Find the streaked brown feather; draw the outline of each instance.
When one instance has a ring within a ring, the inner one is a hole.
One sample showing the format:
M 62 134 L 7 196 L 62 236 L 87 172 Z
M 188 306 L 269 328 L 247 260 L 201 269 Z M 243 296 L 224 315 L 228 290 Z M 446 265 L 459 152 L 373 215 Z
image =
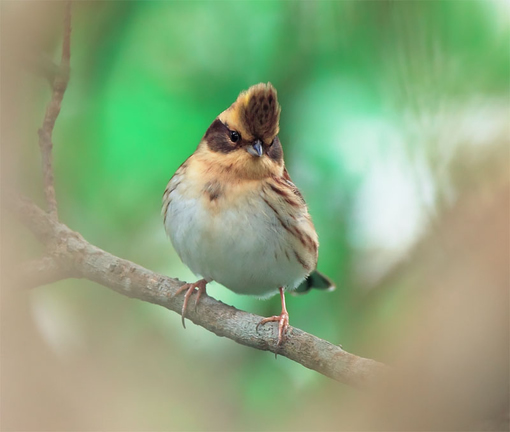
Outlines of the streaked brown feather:
M 277 93 L 273 86 L 269 83 L 261 83 L 251 87 L 240 94 L 235 102 L 217 118 L 231 129 L 238 131 L 244 139 L 251 141 L 258 138 L 268 145 L 274 140 L 279 131 L 279 121 L 281 108 L 278 102 Z M 282 155 L 274 155 L 273 159 L 280 160 Z
M 277 99 L 277 93 L 273 86 L 269 83 L 265 84 L 261 83 L 253 86 L 243 95 L 238 98 L 239 103 L 236 108 L 239 110 L 239 116 L 245 127 L 253 136 L 265 142 L 270 142 L 277 134 L 279 130 L 279 119 L 281 109 Z
M 280 177 L 272 177 L 266 181 L 266 187 L 263 188 L 263 198 L 267 205 L 275 214 L 277 219 L 281 225 L 295 240 L 293 248 L 294 254 L 300 263 L 307 271 L 311 271 L 316 267 L 318 255 L 318 241 L 316 232 L 308 212 L 306 205 L 302 196 L 292 182 L 287 174 L 287 179 Z

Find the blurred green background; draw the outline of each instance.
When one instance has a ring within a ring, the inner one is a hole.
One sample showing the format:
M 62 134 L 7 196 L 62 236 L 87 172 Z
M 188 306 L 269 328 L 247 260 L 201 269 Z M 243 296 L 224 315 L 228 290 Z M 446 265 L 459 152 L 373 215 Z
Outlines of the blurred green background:
M 388 2 L 384 1 L 186 2 L 78 2 L 73 7 L 71 78 L 54 134 L 55 177 L 61 219 L 92 243 L 112 253 L 172 277 L 193 282 L 194 276 L 180 261 L 165 234 L 160 215 L 162 191 L 178 166 L 193 152 L 211 121 L 234 101 L 239 92 L 256 83 L 269 81 L 276 87 L 282 107 L 280 137 L 290 175 L 306 199 L 320 238 L 319 269 L 336 281 L 337 291 L 287 297 L 291 324 L 357 354 L 390 363 L 394 361 L 391 340 L 405 333 L 407 319 L 413 315 L 424 291 L 415 287 L 423 274 L 433 277 L 419 252 L 422 244 L 443 247 L 430 239 L 465 196 L 480 190 L 493 194 L 508 164 L 509 110 L 509 2 L 486 1 Z M 286 359 L 243 347 L 190 324 L 183 331 L 178 315 L 157 306 L 124 298 L 88 281 L 65 281 L 33 290 L 29 296 L 30 318 L 60 376 L 70 376 L 59 389 L 65 412 L 63 429 L 149 430 L 336 430 L 342 424 L 335 411 L 358 393 Z M 21 169 L 18 182 L 25 193 L 42 200 L 36 133 L 50 94 L 44 79 L 26 73 L 20 98 L 24 122 Z M 266 301 L 239 296 L 215 284 L 207 292 L 223 302 L 266 317 L 280 312 L 278 297 Z M 62 3 L 48 5 L 52 19 L 45 36 L 31 45 L 59 58 Z

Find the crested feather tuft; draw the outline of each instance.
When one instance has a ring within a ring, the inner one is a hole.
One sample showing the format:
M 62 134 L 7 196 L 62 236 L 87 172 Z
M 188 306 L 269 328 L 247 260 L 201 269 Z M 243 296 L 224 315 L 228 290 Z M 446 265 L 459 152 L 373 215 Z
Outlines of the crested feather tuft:
M 281 108 L 278 102 L 276 89 L 269 83 L 261 83 L 251 87 L 246 91 L 241 93 L 235 105 L 235 109 L 239 110 L 239 119 L 243 122 L 244 126 L 254 137 L 266 142 L 272 141 L 279 131 L 279 120 Z

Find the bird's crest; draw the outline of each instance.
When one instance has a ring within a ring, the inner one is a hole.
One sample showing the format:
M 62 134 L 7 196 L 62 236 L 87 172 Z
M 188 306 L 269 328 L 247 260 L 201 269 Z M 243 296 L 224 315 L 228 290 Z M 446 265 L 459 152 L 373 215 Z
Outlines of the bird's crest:
M 263 140 L 265 142 L 272 141 L 279 131 L 279 120 L 281 108 L 278 102 L 276 89 L 269 83 L 261 83 L 251 87 L 247 90 L 241 93 L 232 107 L 243 126 L 253 137 Z

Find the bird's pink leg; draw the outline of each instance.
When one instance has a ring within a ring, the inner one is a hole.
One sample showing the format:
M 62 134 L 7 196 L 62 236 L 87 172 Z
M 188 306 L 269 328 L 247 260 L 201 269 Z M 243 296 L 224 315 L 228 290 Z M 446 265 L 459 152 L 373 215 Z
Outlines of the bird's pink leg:
M 259 326 L 263 325 L 269 322 L 278 322 L 279 327 L 278 328 L 278 340 L 277 345 L 281 346 L 286 334 L 287 330 L 289 326 L 289 316 L 286 307 L 284 293 L 284 289 L 279 287 L 281 297 L 282 307 L 282 313 L 278 316 L 274 316 L 266 318 L 260 321 L 255 329 L 258 331 Z
M 203 293 L 206 293 L 206 286 L 207 282 L 204 278 L 194 283 L 187 283 L 181 286 L 176 292 L 173 296 L 179 295 L 181 292 L 186 291 L 183 304 L 182 311 L 182 324 L 185 329 L 185 313 L 187 309 L 187 305 L 190 297 L 195 292 L 195 288 L 198 288 L 197 297 L 195 301 L 195 308 L 200 298 Z

